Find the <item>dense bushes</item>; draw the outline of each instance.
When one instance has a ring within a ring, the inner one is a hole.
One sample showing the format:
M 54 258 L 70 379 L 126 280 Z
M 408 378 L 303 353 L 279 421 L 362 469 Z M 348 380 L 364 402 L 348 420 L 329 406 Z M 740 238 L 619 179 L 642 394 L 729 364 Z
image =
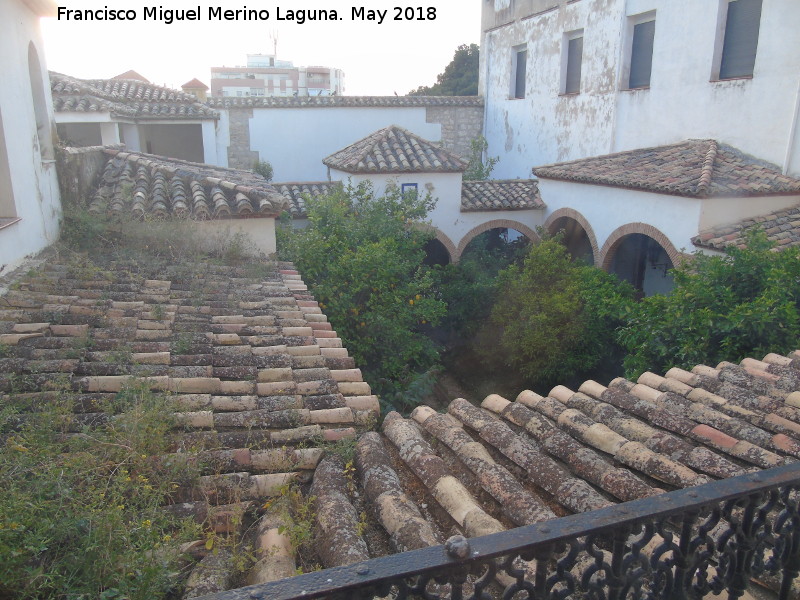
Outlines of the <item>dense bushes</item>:
M 294 261 L 322 307 L 370 383 L 380 393 L 395 392 L 409 383 L 417 373 L 425 372 L 437 362 L 438 352 L 426 331 L 445 314 L 445 303 L 434 294 L 435 276 L 433 270 L 423 265 L 424 247 L 431 235 L 412 224 L 423 220 L 434 204 L 430 198 L 402 193 L 392 186 L 384 196 L 377 197 L 367 184 L 336 190 L 324 198 L 306 201 L 310 224 L 307 229 L 281 231 L 279 242 L 282 255 Z
M 696 254 L 694 260 L 674 269 L 675 288 L 670 295 L 648 297 L 630 307 L 625 326 L 620 329 L 618 337 L 628 353 L 624 363 L 629 376 L 636 376 L 646 370 L 661 372 L 673 366 L 691 367 L 698 364 L 715 365 L 724 360 L 737 362 L 747 356 L 760 357 L 769 352 L 788 352 L 797 348 L 800 341 L 800 248 L 790 248 L 777 253 L 762 231 L 753 231 L 747 234 L 747 249 L 732 248 L 725 257 Z
M 504 362 L 527 378 L 531 383 L 540 385 L 570 378 L 574 375 L 591 372 L 606 359 L 616 354 L 613 341 L 615 328 L 620 324 L 633 295 L 633 287 L 600 270 L 573 259 L 558 238 L 552 238 L 533 245 L 522 264 L 512 264 L 500 273 L 497 285 L 502 292 L 492 310 L 491 321 L 497 328 Z

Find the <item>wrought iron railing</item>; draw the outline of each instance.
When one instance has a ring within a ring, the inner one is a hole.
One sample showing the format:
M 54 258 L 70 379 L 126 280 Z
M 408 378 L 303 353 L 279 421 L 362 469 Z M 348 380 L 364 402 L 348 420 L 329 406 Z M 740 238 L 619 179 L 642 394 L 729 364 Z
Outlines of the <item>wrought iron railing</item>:
M 797 491 L 800 487 L 800 462 L 785 466 L 647 498 L 469 540 L 451 538 L 447 544 L 394 555 L 204 597 L 204 600 L 281 600 L 321 598 L 423 597 L 430 600 L 447 599 L 531 598 L 537 600 L 557 600 L 582 597 L 601 600 L 695 598 L 727 592 L 730 599 L 740 598 L 753 579 L 770 582 L 782 599 L 799 597 L 792 585 L 800 570 L 800 514 Z

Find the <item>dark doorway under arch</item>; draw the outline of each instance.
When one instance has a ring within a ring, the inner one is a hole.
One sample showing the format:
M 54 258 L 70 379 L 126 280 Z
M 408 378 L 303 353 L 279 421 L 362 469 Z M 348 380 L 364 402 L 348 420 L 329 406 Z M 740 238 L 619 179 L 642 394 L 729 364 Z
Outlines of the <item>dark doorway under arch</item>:
M 609 271 L 632 284 L 643 296 L 668 293 L 674 286 L 673 277 L 668 271 L 674 266 L 665 249 L 654 239 L 644 234 L 634 233 L 625 236 L 618 241 L 613 250 L 614 254 L 609 264 Z
M 450 264 L 451 260 L 450 254 L 448 250 L 445 246 L 439 239 L 433 238 L 427 242 L 424 248 L 426 255 L 423 263 L 430 266 L 437 265 L 445 265 Z
M 554 221 L 550 227 L 550 234 L 556 234 L 562 231 L 562 241 L 571 255 L 576 260 L 581 260 L 592 266 L 595 259 L 590 238 L 581 224 L 576 220 L 569 217 L 560 217 Z

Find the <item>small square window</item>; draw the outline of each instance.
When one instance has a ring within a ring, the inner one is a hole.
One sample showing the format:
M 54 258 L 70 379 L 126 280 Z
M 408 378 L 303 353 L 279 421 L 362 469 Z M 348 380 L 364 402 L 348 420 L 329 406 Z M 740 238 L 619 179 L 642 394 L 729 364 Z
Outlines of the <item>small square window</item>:
M 576 94 L 580 92 L 583 44 L 583 30 L 565 35 L 565 44 L 562 94 Z
M 418 183 L 402 183 L 401 186 L 401 192 L 404 196 L 407 194 L 412 194 L 412 193 L 416 195 L 418 191 Z
M 751 77 L 753 73 L 759 36 L 762 0 L 730 0 L 727 5 L 724 36 L 719 72 L 719 79 L 725 79 L 743 77 Z

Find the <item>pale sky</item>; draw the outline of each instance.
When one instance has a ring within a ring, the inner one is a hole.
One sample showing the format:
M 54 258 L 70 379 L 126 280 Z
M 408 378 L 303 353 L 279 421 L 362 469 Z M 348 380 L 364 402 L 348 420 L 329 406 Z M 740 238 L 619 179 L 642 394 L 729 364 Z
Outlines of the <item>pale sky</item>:
M 133 68 L 152 82 L 176 88 L 195 77 L 210 85 L 210 67 L 246 65 L 246 53 L 272 53 L 271 33 L 278 31 L 278 59 L 291 60 L 297 66 L 319 65 L 340 68 L 345 71 L 345 95 L 402 95 L 420 85 L 430 85 L 449 62 L 459 44 L 480 43 L 480 0 L 432 0 L 428 2 L 375 1 L 358 4 L 358 0 L 304 0 L 247 1 L 217 0 L 162 0 L 161 4 L 141 2 L 137 0 L 59 0 L 59 6 L 69 9 L 130 9 L 136 12 L 135 21 L 77 21 L 52 18 L 41 19 L 49 70 L 83 78 L 109 78 Z M 166 23 L 143 19 L 144 6 L 176 9 L 200 8 L 201 20 Z M 224 9 L 264 9 L 270 12 L 269 21 L 209 21 L 208 9 L 220 6 Z M 282 15 L 301 8 L 335 10 L 342 20 L 296 22 L 275 20 L 279 8 Z M 396 21 L 394 6 L 436 8 L 436 20 Z M 368 10 L 389 10 L 383 23 L 352 20 L 352 7 L 363 7 Z

